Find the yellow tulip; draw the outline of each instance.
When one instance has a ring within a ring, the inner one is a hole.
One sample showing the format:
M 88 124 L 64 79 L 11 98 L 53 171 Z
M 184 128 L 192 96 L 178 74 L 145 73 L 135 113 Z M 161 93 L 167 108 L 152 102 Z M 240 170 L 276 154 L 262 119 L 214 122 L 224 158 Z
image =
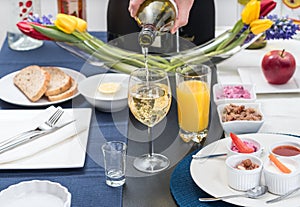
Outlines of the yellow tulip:
M 74 32 L 76 30 L 77 26 L 77 21 L 69 15 L 59 13 L 61 14 L 58 14 L 55 21 L 54 22 L 55 26 L 62 31 L 68 34 L 70 34 Z
M 273 25 L 273 21 L 272 21 L 269 19 L 259 19 L 252 21 L 250 25 L 250 31 L 254 34 L 256 35 L 266 31 L 267 30 Z
M 80 18 L 73 16 L 70 15 L 70 17 L 76 21 L 77 23 L 76 30 L 80 31 L 81 32 L 85 32 L 87 29 L 87 22 L 84 20 Z
M 250 0 L 246 5 L 243 10 L 241 14 L 242 21 L 243 23 L 248 25 L 253 21 L 258 19 L 260 14 L 260 1 L 256 0 Z

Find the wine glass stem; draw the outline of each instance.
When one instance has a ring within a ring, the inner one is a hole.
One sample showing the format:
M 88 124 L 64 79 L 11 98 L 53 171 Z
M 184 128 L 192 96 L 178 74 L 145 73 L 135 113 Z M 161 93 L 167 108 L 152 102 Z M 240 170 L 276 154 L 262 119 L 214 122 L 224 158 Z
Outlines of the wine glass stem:
M 149 156 L 151 157 L 153 154 L 153 148 L 152 133 L 152 127 L 149 127 L 148 125 L 148 133 L 149 147 Z

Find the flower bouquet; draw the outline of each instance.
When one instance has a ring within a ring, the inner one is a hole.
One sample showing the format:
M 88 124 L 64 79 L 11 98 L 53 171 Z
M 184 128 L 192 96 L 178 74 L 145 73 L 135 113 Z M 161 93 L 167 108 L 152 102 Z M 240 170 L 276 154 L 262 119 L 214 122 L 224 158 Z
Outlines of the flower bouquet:
M 267 39 L 291 38 L 299 28 L 298 25 L 294 25 L 290 20 L 284 19 L 280 19 L 275 16 L 267 17 L 268 13 L 274 9 L 277 3 L 272 0 L 250 0 L 244 8 L 241 14 L 241 19 L 237 21 L 233 28 L 216 37 L 216 38 L 202 45 L 176 53 L 169 54 L 165 57 L 158 55 L 149 55 L 147 63 L 149 68 L 160 68 L 170 72 L 174 71 L 178 68 L 183 68 L 182 71 L 186 70 L 185 66 L 190 64 L 201 63 L 210 61 L 216 64 L 232 56 L 241 50 L 247 47 L 263 34 L 266 34 Z M 103 64 L 107 67 L 116 71 L 125 73 L 129 73 L 137 68 L 145 67 L 145 55 L 119 48 L 115 46 L 106 44 L 102 41 L 91 35 L 87 30 L 87 23 L 81 19 L 70 15 L 62 14 L 57 14 L 55 21 L 50 21 L 50 19 L 45 17 L 41 18 L 34 18 L 30 21 L 22 21 L 17 24 L 18 28 L 25 34 L 36 39 L 54 41 L 64 48 L 95 64 Z

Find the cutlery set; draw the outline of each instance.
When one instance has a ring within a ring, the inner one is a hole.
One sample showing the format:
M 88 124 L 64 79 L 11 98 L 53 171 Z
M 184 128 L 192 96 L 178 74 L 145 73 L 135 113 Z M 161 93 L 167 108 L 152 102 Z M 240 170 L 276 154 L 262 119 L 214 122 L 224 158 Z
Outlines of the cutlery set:
M 72 120 L 65 123 L 59 126 L 55 126 L 58 121 L 62 116 L 64 112 L 61 107 L 57 107 L 57 110 L 53 113 L 51 117 L 36 128 L 28 131 L 23 132 L 17 135 L 0 142 L 0 154 L 19 146 L 43 136 L 54 132 L 70 124 L 76 120 Z

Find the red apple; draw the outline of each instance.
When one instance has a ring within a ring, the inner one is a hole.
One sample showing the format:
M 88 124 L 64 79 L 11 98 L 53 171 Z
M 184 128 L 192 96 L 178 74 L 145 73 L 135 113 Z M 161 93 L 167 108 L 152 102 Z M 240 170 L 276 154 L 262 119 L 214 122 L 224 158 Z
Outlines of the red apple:
M 288 82 L 293 75 L 295 71 L 296 67 L 296 62 L 294 56 L 290 53 L 284 50 L 273 50 L 265 54 L 262 60 L 262 65 L 261 63 L 263 73 L 267 81 L 271 84 L 284 84 Z

